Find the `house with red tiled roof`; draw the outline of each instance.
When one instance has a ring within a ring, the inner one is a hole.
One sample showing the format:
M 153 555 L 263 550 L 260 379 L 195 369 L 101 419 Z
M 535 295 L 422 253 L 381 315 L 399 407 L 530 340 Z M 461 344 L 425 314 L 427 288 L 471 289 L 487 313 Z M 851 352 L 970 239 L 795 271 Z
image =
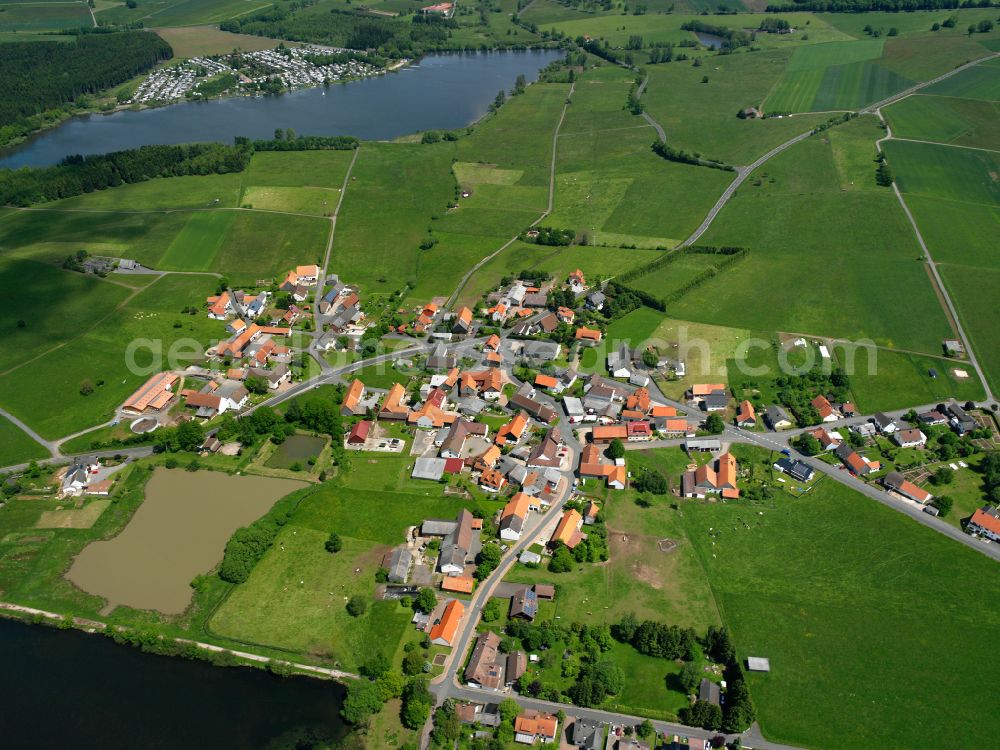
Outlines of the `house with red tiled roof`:
M 561 323 L 572 325 L 575 320 L 575 313 L 572 309 L 562 306 L 557 307 L 556 316 Z
M 684 473 L 681 478 L 682 482 L 682 493 L 683 497 L 704 498 L 711 494 L 718 494 L 726 498 L 734 498 L 739 497 L 739 490 L 737 484 L 738 463 L 732 453 L 726 452 L 719 457 L 713 464 L 705 464 Z
M 499 350 L 501 343 L 500 337 L 496 334 L 492 334 L 487 339 L 483 346 L 483 352 L 496 352 Z
M 343 416 L 357 416 L 365 413 L 365 409 L 361 404 L 366 392 L 364 384 L 358 379 L 354 379 L 347 389 L 343 398 L 341 411 Z
M 382 408 L 379 414 L 380 418 L 385 419 L 401 420 L 406 419 L 409 413 L 409 408 L 406 404 L 406 392 L 404 386 L 398 383 L 394 383 L 390 389 L 383 402 Z
M 580 513 L 573 509 L 565 511 L 552 536 L 549 541 L 550 546 L 554 546 L 558 543 L 562 543 L 567 547 L 571 549 L 575 548 L 585 537 L 580 530 L 583 524 L 583 519 Z
M 454 598 L 447 604 L 439 621 L 433 625 L 429 633 L 431 644 L 451 647 L 458 632 L 458 628 L 465 611 L 464 603 Z
M 497 432 L 495 439 L 496 444 L 502 447 L 509 444 L 514 444 L 518 442 L 524 434 L 528 424 L 527 412 L 521 411 L 509 422 L 502 426 Z
M 452 332 L 458 334 L 465 334 L 469 333 L 472 327 L 473 317 L 473 313 L 471 309 L 467 307 L 462 307 L 457 312 L 453 323 Z
M 230 316 L 235 314 L 234 301 L 232 294 L 227 290 L 218 295 L 207 297 L 208 311 L 208 317 L 212 319 L 223 320 Z
M 600 342 L 602 338 L 602 334 L 600 330 L 588 328 L 584 326 L 580 326 L 575 333 L 575 338 L 581 345 L 588 346 L 593 346 Z
M 970 534 L 984 537 L 995 542 L 1000 540 L 1000 510 L 996 506 L 986 505 L 983 508 L 976 510 L 967 523 L 965 530 Z
M 748 400 L 742 400 L 739 405 L 736 417 L 736 424 L 741 427 L 751 427 L 756 425 L 756 413 L 753 404 Z
M 554 742 L 558 735 L 558 718 L 551 714 L 530 710 L 526 710 L 515 718 L 515 741 L 523 744 L 550 743 Z
M 815 408 L 820 418 L 824 422 L 828 422 L 835 421 L 841 418 L 841 414 L 835 410 L 830 402 L 823 394 L 817 396 L 811 401 L 811 405 Z

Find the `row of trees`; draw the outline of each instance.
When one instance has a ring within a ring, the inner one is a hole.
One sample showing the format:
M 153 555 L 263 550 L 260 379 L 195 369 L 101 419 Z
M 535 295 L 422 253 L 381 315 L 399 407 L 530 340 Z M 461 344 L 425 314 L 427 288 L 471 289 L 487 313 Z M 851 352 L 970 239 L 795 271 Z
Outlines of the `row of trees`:
M 984 8 L 993 7 L 997 4 L 991 0 L 796 0 L 792 3 L 767 5 L 766 12 L 793 12 L 797 11 L 847 13 L 858 13 L 874 11 L 903 12 L 922 10 L 934 10 L 968 8 Z
M 697 153 L 692 153 L 672 147 L 663 141 L 657 140 L 652 145 L 652 150 L 658 155 L 666 160 L 681 163 L 697 166 L 701 166 L 726 171 L 735 171 L 734 167 L 714 159 L 706 158 Z
M 0 144 L 22 137 L 44 125 L 46 121 L 40 113 L 61 109 L 83 97 L 96 94 L 149 70 L 161 61 L 171 58 L 172 49 L 161 37 L 147 32 L 129 31 L 118 33 L 78 35 L 72 42 L 12 42 L 0 44 Z
M 88 193 L 124 184 L 141 182 L 158 177 L 217 174 L 243 171 L 248 166 L 253 150 L 244 142 L 233 146 L 209 143 L 184 145 L 152 145 L 111 153 L 84 157 L 79 155 L 69 156 L 56 166 L 13 170 L 0 170 L 0 204 L 24 206 Z

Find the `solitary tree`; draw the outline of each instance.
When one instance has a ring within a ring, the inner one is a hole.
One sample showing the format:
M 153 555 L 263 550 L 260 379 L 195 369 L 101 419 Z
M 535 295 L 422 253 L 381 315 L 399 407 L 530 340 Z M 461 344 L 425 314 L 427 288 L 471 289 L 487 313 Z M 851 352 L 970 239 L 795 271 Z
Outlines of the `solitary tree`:
M 708 414 L 705 424 L 705 429 L 712 434 L 720 434 L 724 431 L 725 427 L 722 417 L 716 413 Z
M 359 595 L 355 595 L 350 598 L 346 606 L 347 612 L 353 617 L 359 617 L 364 614 L 367 608 L 367 602 L 365 598 Z
M 338 553 L 342 548 L 342 541 L 338 534 L 334 532 L 331 532 L 324 545 L 327 552 L 332 553 Z

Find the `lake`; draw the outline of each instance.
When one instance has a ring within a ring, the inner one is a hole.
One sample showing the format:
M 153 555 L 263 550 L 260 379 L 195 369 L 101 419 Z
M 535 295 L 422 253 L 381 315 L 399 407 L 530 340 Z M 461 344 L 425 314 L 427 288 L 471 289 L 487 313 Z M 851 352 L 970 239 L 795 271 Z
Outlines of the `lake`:
M 13 148 L 0 152 L 0 168 L 53 165 L 68 155 L 103 153 L 152 144 L 216 141 L 231 143 L 234 137 L 271 138 L 276 128 L 292 128 L 301 135 L 353 135 L 366 140 L 386 140 L 428 129 L 455 129 L 467 126 L 484 115 L 500 89 L 510 90 L 519 74 L 534 82 L 541 68 L 564 55 L 558 49 L 431 55 L 404 69 L 373 78 L 271 96 L 226 98 L 201 102 L 185 102 L 158 108 L 76 117 Z
M 148 481 L 143 502 L 125 528 L 113 539 L 90 543 L 75 559 L 66 577 L 82 589 L 108 600 L 108 606 L 121 605 L 173 614 L 181 614 L 192 600 L 190 583 L 197 575 L 207 573 L 222 560 L 225 544 L 236 529 L 249 524 L 266 513 L 277 500 L 306 485 L 299 481 L 255 476 L 232 476 L 219 472 L 158 468 Z
M 11 748 L 98 750 L 175 750 L 241 750 L 248 748 L 293 749 L 292 738 L 307 731 L 337 740 L 347 733 L 338 715 L 345 689 L 337 683 L 301 677 L 280 678 L 252 668 L 216 668 L 206 663 L 146 654 L 134 648 L 117 645 L 101 636 L 0 620 L 0 693 L 3 697 L 0 725 L 3 746 Z

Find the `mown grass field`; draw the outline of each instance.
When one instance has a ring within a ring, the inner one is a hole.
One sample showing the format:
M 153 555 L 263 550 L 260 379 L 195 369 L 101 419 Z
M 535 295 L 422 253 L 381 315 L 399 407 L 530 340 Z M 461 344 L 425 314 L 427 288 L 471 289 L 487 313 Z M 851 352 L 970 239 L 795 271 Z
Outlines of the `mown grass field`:
M 55 31 L 92 26 L 92 21 L 87 6 L 82 2 L 43 2 L 39 3 L 0 3 L 0 32 L 30 32 Z
M 857 406 L 861 413 L 902 409 L 915 405 L 936 403 L 953 398 L 961 402 L 981 400 L 985 395 L 973 369 L 966 363 L 953 360 L 878 349 L 870 367 L 866 353 L 860 353 L 854 359 L 856 366 L 850 374 L 851 388 Z M 852 347 L 834 346 L 833 353 L 842 366 L 851 359 Z M 957 368 L 966 370 L 970 377 L 963 379 L 957 378 L 952 371 Z M 928 372 L 933 369 L 938 377 L 932 378 Z
M 234 174 L 187 176 L 159 179 L 119 186 L 45 204 L 46 209 L 113 210 L 127 208 L 132 211 L 151 211 L 168 209 L 219 208 L 232 208 L 238 205 L 242 175 Z
M 709 269 L 716 268 L 724 258 L 716 255 L 687 253 L 678 255 L 677 259 L 665 266 L 650 272 L 628 282 L 628 286 L 661 298 L 679 289 Z
M 765 102 L 766 110 L 776 112 L 799 112 L 853 109 L 869 102 L 878 100 L 906 87 L 910 82 L 892 71 L 871 62 L 883 56 L 884 39 L 869 39 L 854 41 L 833 42 L 799 47 L 795 49 L 780 83 L 773 89 Z
M 882 111 L 896 138 L 934 141 L 955 145 L 1000 150 L 1000 102 L 945 96 L 915 95 L 907 98 Z M 1000 71 L 995 76 L 1000 77 Z
M 748 246 L 752 252 L 737 268 L 741 293 L 732 294 L 732 277 L 727 273 L 697 288 L 667 310 L 671 317 L 753 330 L 795 332 L 852 339 L 869 338 L 881 344 L 931 353 L 940 352 L 940 341 L 949 336 L 949 328 L 928 279 L 913 232 L 893 194 L 874 182 L 874 142 L 881 132 L 872 118 L 861 118 L 806 140 L 776 157 L 740 188 L 702 239 L 703 244 Z M 883 280 L 893 278 L 894 296 L 882 294 Z M 753 299 L 770 303 L 750 304 Z
M 935 260 L 939 262 L 990 268 L 1000 268 L 1000 255 L 995 241 L 997 224 L 1000 220 L 1000 206 L 965 203 L 917 195 L 906 195 L 906 201 Z
M 0 466 L 7 466 L 19 463 L 23 463 L 35 459 L 49 458 L 48 451 L 32 439 L 17 426 L 4 417 L 0 417 Z
M 997 65 L 994 60 L 963 71 L 952 77 L 927 88 L 925 93 L 945 96 L 960 97 L 993 101 L 1000 100 L 1000 85 L 996 71 Z
M 771 673 L 748 675 L 762 730 L 770 740 L 801 745 L 861 750 L 879 746 L 922 747 L 927 737 L 926 721 L 913 721 L 915 715 L 934 722 L 938 746 L 957 749 L 967 746 L 967 724 L 991 716 L 988 693 L 981 690 L 981 655 L 1000 634 L 1000 618 L 983 593 L 1000 584 L 1000 573 L 991 560 L 825 479 L 807 499 L 793 500 L 782 494 L 771 507 L 684 504 L 682 525 L 708 576 L 727 625 L 732 629 L 741 659 L 749 655 L 770 657 Z M 991 717 L 984 731 L 993 731 Z

